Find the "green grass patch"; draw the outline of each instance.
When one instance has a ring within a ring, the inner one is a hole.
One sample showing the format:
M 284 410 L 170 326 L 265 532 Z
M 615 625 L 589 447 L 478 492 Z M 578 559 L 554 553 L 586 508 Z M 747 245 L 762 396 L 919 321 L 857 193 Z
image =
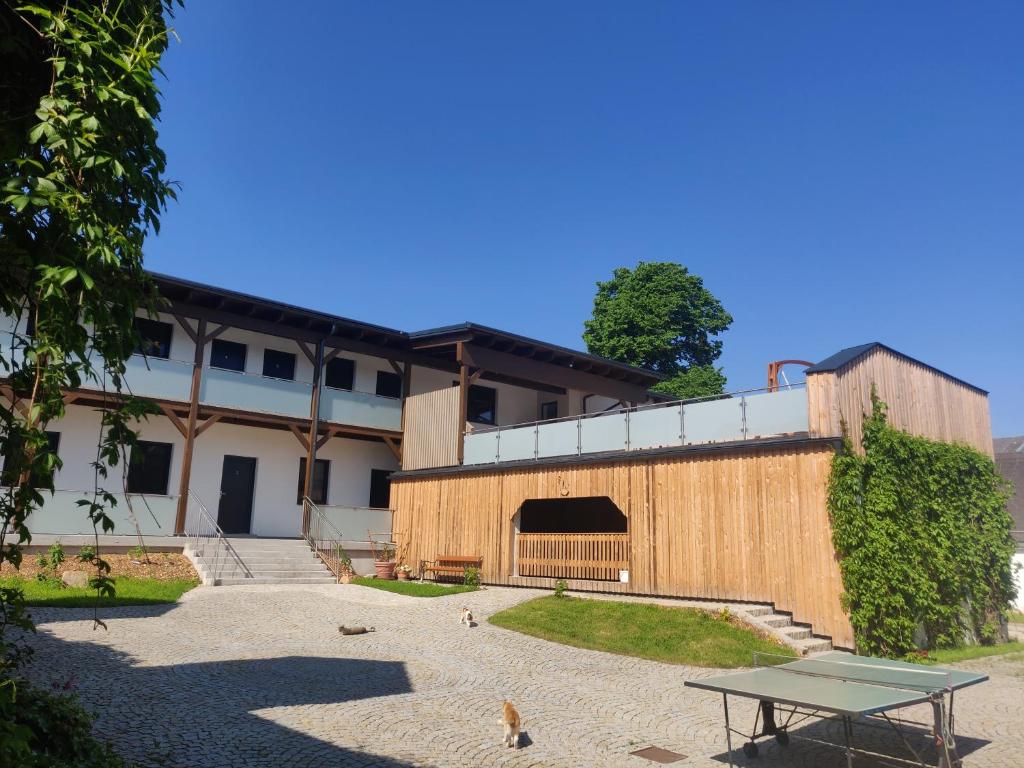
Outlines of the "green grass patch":
M 1019 623 L 1024 624 L 1024 612 L 1018 611 L 1010 611 L 1009 616 L 1009 622 L 1014 623 Z
M 419 597 L 436 597 L 458 593 L 476 591 L 480 587 L 454 584 L 450 585 L 428 582 L 391 580 L 362 577 L 357 577 L 352 579 L 351 583 L 404 595 Z
M 1014 641 L 995 645 L 985 646 L 980 645 L 951 649 L 929 651 L 927 661 L 937 664 L 946 664 L 1000 655 L 1024 653 L 1024 643 Z
M 695 609 L 665 607 L 651 604 L 546 596 L 523 603 L 491 616 L 489 621 L 497 626 L 566 645 L 671 663 L 705 667 L 728 668 L 751 666 L 754 652 L 794 656 L 795 651 L 773 640 L 767 639 L 733 619 Z
M 100 597 L 98 603 L 95 590 L 84 588 L 67 588 L 50 581 L 42 582 L 35 579 L 11 578 L 0 579 L 0 585 L 7 587 L 20 587 L 24 592 L 27 605 L 37 607 L 109 607 L 174 603 L 186 592 L 198 585 L 196 580 L 161 580 L 144 578 L 119 577 L 114 579 L 116 594 L 113 598 Z

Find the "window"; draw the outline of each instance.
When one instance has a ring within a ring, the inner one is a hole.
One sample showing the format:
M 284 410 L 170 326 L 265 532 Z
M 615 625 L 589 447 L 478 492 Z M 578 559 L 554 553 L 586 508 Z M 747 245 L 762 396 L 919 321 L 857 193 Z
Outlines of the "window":
M 540 420 L 556 419 L 558 416 L 558 405 L 557 401 L 543 402 L 540 407 Z
M 265 349 L 263 363 L 263 376 L 280 379 L 290 380 L 294 380 L 296 358 L 295 354 L 269 349 Z
M 402 377 L 393 372 L 383 371 L 377 371 L 376 391 L 376 395 L 393 398 L 400 398 L 402 395 Z
M 390 476 L 393 470 L 372 469 L 371 473 L 370 494 L 368 507 L 376 508 L 388 508 L 390 505 Z
M 139 440 L 132 449 L 127 481 L 127 493 L 167 495 L 172 451 L 172 444 Z
M 354 372 L 354 361 L 349 359 L 339 358 L 333 359 L 327 363 L 325 374 L 325 385 L 336 389 L 353 390 Z
M 0 486 L 14 486 L 18 484 L 20 471 L 16 465 L 5 460 L 3 470 L 0 474 Z M 60 441 L 60 432 L 46 431 L 47 446 L 44 451 L 57 457 Z M 41 472 L 35 474 L 31 480 L 35 486 L 43 488 L 51 487 L 53 477 Z M 21 453 L 20 440 L 17 436 L 12 435 L 11 448 L 13 453 Z
M 327 495 L 330 461 L 316 458 L 314 465 L 311 481 L 310 498 L 316 504 L 327 504 Z M 301 504 L 303 500 L 307 459 L 304 457 L 300 459 L 298 482 L 297 503 Z
M 135 318 L 134 322 L 136 330 L 141 338 L 135 351 L 152 357 L 169 358 L 172 335 L 172 324 L 145 318 Z
M 496 425 L 496 392 L 494 388 L 478 385 L 471 385 L 468 390 L 467 405 L 467 420 L 474 423 Z
M 247 348 L 244 344 L 218 339 L 214 339 L 211 345 L 210 367 L 244 372 Z

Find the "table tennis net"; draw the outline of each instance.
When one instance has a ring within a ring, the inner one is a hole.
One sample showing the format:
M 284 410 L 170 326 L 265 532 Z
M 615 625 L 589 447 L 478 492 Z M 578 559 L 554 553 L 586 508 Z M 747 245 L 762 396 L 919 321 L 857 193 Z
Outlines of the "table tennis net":
M 951 677 L 948 671 L 911 668 L 895 664 L 887 664 L 882 660 L 871 663 L 858 662 L 857 657 L 851 656 L 849 661 L 832 659 L 796 658 L 758 652 L 753 652 L 754 667 L 769 667 L 791 674 L 832 679 L 880 686 L 905 690 L 928 692 L 953 689 Z

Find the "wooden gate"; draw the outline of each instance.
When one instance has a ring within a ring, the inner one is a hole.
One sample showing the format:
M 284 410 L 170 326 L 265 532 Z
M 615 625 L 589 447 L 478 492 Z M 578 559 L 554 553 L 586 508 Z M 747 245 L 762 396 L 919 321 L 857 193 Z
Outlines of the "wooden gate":
M 620 570 L 628 570 L 628 533 L 562 534 L 527 534 L 517 535 L 517 563 L 519 576 L 536 576 L 557 578 L 619 581 Z

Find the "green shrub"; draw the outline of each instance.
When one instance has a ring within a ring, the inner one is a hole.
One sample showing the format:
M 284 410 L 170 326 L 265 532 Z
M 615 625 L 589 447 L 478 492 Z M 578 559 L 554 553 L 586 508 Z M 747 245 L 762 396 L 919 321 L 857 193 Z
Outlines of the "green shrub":
M 478 587 L 480 583 L 479 569 L 475 567 L 465 567 L 463 581 L 465 586 L 472 587 Z
M 557 598 L 563 598 L 568 587 L 567 581 L 564 579 L 560 579 L 555 582 L 554 596 Z
M 863 456 L 856 454 L 847 440 L 833 461 L 828 502 L 844 588 L 843 603 L 849 615 L 860 651 L 892 657 L 904 657 L 921 646 L 926 649 L 953 648 L 972 641 L 991 643 L 998 639 L 1014 594 L 1011 564 L 1014 543 L 1010 535 L 1012 521 L 1006 509 L 1008 491 L 991 458 L 966 445 L 945 443 L 909 435 L 888 425 L 885 406 L 872 391 L 872 415 L 864 417 Z

